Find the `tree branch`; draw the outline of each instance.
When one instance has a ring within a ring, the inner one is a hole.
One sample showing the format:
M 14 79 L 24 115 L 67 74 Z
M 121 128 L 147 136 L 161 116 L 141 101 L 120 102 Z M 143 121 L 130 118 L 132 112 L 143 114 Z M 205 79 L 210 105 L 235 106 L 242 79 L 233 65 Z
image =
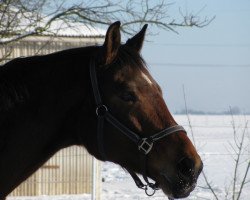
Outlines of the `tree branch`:
M 183 87 L 183 95 L 185 106 L 186 115 L 188 120 L 188 124 L 191 131 L 191 134 L 194 145 L 196 148 L 195 140 L 193 132 L 193 127 L 192 129 L 191 121 L 189 116 L 187 103 L 185 89 L 184 84 Z M 220 200 L 219 199 L 212 186 L 209 182 L 207 177 L 204 171 L 201 172 L 201 173 L 205 181 L 207 186 L 208 186 L 208 188 L 212 193 L 216 200 Z
M 50 0 L 6 0 L 0 2 L 0 45 L 9 45 L 12 43 L 33 35 L 41 35 L 45 32 L 49 31 L 52 23 L 58 20 L 62 20 L 68 25 L 76 22 L 93 27 L 105 27 L 113 22 L 118 20 L 123 22 L 121 29 L 125 34 L 130 35 L 134 34 L 138 30 L 137 26 L 141 26 L 145 23 L 155 26 L 161 29 L 178 33 L 177 28 L 180 27 L 197 27 L 201 28 L 208 25 L 215 18 L 208 19 L 206 18 L 202 20 L 197 14 L 188 14 L 184 15 L 180 11 L 181 18 L 179 22 L 170 16 L 168 10 L 174 5 L 166 0 L 161 0 L 157 1 L 153 0 L 144 0 L 136 1 L 128 0 L 124 1 L 120 0 L 104 0 L 96 1 L 92 0 L 75 4 L 77 3 L 72 3 L 68 0 L 55 0 L 51 2 Z

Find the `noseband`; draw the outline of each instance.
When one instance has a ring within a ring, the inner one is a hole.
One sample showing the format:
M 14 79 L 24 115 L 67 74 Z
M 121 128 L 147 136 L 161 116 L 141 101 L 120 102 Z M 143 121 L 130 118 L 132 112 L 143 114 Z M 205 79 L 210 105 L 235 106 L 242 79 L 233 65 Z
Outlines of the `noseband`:
M 105 151 L 103 143 L 103 132 L 104 122 L 107 121 L 112 125 L 124 135 L 130 139 L 138 147 L 138 151 L 140 151 L 144 157 L 143 176 L 144 179 L 147 184 L 143 184 L 139 177 L 138 177 L 134 171 L 128 170 L 128 171 L 134 180 L 136 184 L 139 188 L 144 189 L 148 196 L 152 196 L 158 188 L 158 183 L 150 183 L 148 179 L 146 167 L 147 156 L 152 149 L 154 143 L 159 140 L 173 133 L 180 131 L 186 132 L 182 126 L 178 125 L 166 128 L 160 131 L 149 137 L 142 137 L 128 128 L 119 121 L 110 113 L 108 108 L 102 101 L 99 90 L 95 63 L 93 58 L 91 58 L 89 67 L 91 82 L 94 96 L 96 105 L 96 113 L 98 121 L 97 130 L 98 149 L 102 159 L 106 159 Z M 148 188 L 149 187 L 153 189 L 153 193 L 149 195 Z

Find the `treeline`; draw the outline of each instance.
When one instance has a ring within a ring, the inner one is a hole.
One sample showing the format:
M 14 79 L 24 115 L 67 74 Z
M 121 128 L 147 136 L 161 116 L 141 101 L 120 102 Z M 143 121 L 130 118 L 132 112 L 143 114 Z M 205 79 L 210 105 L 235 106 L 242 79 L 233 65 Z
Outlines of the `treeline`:
M 233 115 L 231 114 L 236 115 L 242 115 L 242 114 L 246 115 L 250 115 L 250 112 L 243 112 L 237 107 L 232 107 L 232 108 L 225 111 L 211 111 L 213 112 L 207 111 L 196 110 L 192 109 L 188 109 L 188 114 L 199 115 Z M 185 115 L 187 110 L 183 109 L 182 110 L 174 112 L 174 114 L 179 115 Z

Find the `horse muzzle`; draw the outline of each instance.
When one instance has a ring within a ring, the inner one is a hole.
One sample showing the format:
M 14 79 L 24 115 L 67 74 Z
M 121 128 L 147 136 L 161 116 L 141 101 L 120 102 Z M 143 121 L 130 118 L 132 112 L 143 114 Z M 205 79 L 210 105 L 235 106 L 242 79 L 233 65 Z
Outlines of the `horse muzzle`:
M 170 175 L 165 171 L 164 170 L 161 174 L 160 172 L 161 177 L 159 181 L 158 181 L 160 186 L 165 194 L 171 199 L 172 198 L 184 198 L 188 196 L 193 191 L 196 186 L 197 182 L 197 180 L 203 168 L 203 163 L 200 164 L 199 167 L 194 167 L 194 165 L 190 164 L 191 161 L 187 158 L 183 158 L 185 159 L 180 160 L 177 166 L 176 174 L 173 176 L 174 175 Z

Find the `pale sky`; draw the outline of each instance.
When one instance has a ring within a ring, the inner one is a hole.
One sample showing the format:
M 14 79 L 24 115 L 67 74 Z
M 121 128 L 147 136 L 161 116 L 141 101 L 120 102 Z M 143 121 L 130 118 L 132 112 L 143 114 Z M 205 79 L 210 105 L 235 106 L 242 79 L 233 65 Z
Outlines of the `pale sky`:
M 144 44 L 144 48 L 142 54 L 147 63 L 150 70 L 154 77 L 160 84 L 163 90 L 165 99 L 170 110 L 174 112 L 184 108 L 182 85 L 185 85 L 186 94 L 189 108 L 191 109 L 207 111 L 221 111 L 228 110 L 230 106 L 237 106 L 243 111 L 250 112 L 250 0 L 191 0 L 178 0 L 178 5 L 174 5 L 171 12 L 178 13 L 179 4 L 184 9 L 196 12 L 206 5 L 206 7 L 200 14 L 200 16 L 216 17 L 214 21 L 208 26 L 202 29 L 196 28 L 178 28 L 179 35 L 169 31 L 157 30 L 161 32 L 156 36 L 148 36 L 147 39 L 151 41 Z
M 203 9 L 199 14 L 200 18 L 217 16 L 211 24 L 204 28 L 176 28 L 179 34 L 169 31 L 160 30 L 151 26 L 147 27 L 149 31 L 154 33 L 159 32 L 159 35 L 145 37 L 151 42 L 145 42 L 142 54 L 148 65 L 149 69 L 154 77 L 159 83 L 163 90 L 165 99 L 169 108 L 173 112 L 178 111 L 184 108 L 184 102 L 182 89 L 182 85 L 185 85 L 188 107 L 191 109 L 205 111 L 222 111 L 229 110 L 229 106 L 233 107 L 237 106 L 244 112 L 250 112 L 250 0 L 166 0 L 170 3 L 174 3 L 168 10 L 170 16 L 178 16 L 180 7 L 185 14 L 186 10 L 190 12 L 196 13 Z

